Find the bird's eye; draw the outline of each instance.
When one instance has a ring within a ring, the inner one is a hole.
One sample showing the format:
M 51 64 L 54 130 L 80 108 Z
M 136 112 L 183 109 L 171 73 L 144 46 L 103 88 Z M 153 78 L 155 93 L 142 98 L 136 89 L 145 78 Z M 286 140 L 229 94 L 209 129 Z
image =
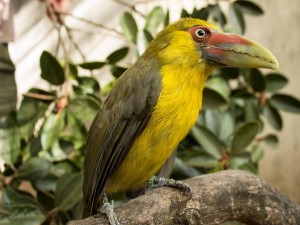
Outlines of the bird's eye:
M 195 36 L 199 38 L 204 38 L 206 35 L 206 31 L 203 29 L 200 28 L 195 31 Z

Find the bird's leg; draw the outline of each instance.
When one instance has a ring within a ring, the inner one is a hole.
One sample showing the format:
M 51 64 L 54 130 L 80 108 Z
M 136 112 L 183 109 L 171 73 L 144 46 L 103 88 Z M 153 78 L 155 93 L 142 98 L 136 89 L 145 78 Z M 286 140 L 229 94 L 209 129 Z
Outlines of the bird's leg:
M 170 179 L 159 177 L 154 176 L 150 178 L 149 182 L 149 186 L 153 188 L 155 188 L 165 186 L 169 186 L 178 188 L 184 191 L 184 194 L 191 197 L 191 187 L 187 184 L 183 182 L 172 179 Z
M 101 195 L 103 200 L 103 206 L 101 208 L 101 213 L 106 214 L 106 215 L 108 218 L 111 225 L 120 225 L 120 223 L 117 218 L 116 214 L 114 212 L 114 204 L 113 199 L 110 204 L 109 202 L 106 193 L 102 193 Z

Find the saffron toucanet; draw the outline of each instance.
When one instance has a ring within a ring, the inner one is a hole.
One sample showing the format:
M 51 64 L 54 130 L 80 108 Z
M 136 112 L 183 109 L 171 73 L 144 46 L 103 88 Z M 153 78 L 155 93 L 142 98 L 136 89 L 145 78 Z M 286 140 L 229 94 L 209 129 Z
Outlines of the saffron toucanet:
M 200 19 L 185 18 L 166 27 L 151 41 L 148 47 L 136 62 L 118 79 L 100 110 L 96 116 L 89 130 L 85 151 L 83 196 L 83 218 L 97 213 L 97 202 L 101 192 L 112 193 L 122 190 L 138 189 L 144 186 L 149 178 L 157 174 L 178 144 L 187 134 L 195 122 L 202 105 L 202 93 L 207 79 L 214 69 L 224 66 L 234 67 L 278 69 L 277 61 L 270 51 L 259 44 L 238 35 L 224 33 L 216 26 Z

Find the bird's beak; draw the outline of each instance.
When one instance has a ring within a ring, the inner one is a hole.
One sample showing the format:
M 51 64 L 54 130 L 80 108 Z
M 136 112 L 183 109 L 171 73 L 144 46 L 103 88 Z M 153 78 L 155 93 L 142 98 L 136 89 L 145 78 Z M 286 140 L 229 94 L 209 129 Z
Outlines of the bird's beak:
M 202 52 L 204 56 L 208 61 L 212 61 L 217 64 L 223 66 L 235 67 L 250 68 L 266 68 L 276 70 L 279 68 L 278 62 L 271 52 L 261 45 L 253 41 L 238 35 L 215 32 L 213 32 L 203 48 L 202 47 Z

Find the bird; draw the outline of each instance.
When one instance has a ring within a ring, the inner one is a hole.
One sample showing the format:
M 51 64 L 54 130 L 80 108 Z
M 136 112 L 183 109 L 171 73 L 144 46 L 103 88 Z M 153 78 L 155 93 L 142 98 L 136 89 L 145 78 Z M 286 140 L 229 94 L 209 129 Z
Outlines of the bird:
M 85 151 L 83 182 L 83 218 L 93 215 L 97 213 L 99 196 L 103 193 L 112 194 L 119 191 L 137 190 L 144 187 L 149 179 L 158 173 L 179 143 L 187 134 L 194 124 L 202 106 L 203 89 L 210 74 L 219 67 L 264 68 L 275 70 L 279 67 L 276 59 L 270 51 L 258 43 L 239 35 L 225 33 L 215 25 L 203 20 L 191 18 L 183 18 L 178 21 L 167 26 L 151 41 L 145 51 L 132 66 L 128 68 L 116 82 L 98 113 L 95 117 L 88 132 Z

